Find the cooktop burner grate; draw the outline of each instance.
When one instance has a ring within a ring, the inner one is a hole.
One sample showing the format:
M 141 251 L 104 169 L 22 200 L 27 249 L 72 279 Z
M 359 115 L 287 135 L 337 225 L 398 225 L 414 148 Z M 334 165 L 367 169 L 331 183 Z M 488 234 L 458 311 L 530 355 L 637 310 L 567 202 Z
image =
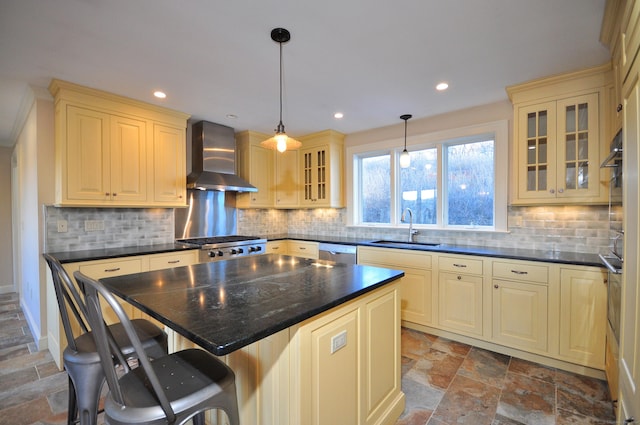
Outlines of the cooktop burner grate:
M 178 239 L 177 242 L 192 244 L 201 246 L 204 245 L 208 245 L 226 243 L 242 242 L 251 241 L 257 241 L 262 238 L 251 236 L 247 236 L 231 235 L 229 236 L 203 237 L 198 238 Z

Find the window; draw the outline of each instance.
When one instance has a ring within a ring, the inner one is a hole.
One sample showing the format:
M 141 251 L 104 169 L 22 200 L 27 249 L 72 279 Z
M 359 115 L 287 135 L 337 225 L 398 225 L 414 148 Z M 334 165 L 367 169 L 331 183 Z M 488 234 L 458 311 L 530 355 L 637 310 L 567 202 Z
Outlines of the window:
M 506 230 L 507 153 L 507 121 L 451 131 L 446 134 L 424 135 L 413 138 L 414 143 L 409 146 L 411 165 L 405 169 L 399 167 L 399 156 L 403 146 L 393 141 L 347 148 L 347 154 L 352 160 L 347 176 L 353 180 L 347 187 L 352 188 L 348 203 L 350 208 L 349 225 L 395 227 L 406 226 L 400 220 L 403 211 L 408 207 L 412 212 L 414 225 L 430 228 L 439 228 L 485 230 Z M 389 147 L 392 143 L 397 146 Z

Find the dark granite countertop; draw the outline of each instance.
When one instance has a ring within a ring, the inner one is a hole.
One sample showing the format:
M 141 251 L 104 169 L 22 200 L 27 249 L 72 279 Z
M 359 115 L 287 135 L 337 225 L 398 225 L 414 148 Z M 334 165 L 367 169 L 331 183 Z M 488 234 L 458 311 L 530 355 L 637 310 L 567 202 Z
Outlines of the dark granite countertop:
M 337 264 L 327 268 L 330 263 L 287 256 L 268 254 L 255 256 L 102 279 L 103 283 L 115 293 L 140 309 L 212 353 L 221 356 L 229 353 L 346 302 L 404 276 L 402 271 L 368 266 Z
M 474 255 L 498 258 L 578 265 L 600 267 L 604 267 L 597 254 L 538 250 L 514 248 L 506 248 L 441 244 L 431 246 L 416 244 L 397 244 L 392 247 L 387 245 L 375 243 L 376 239 L 364 239 L 324 236 L 284 234 L 266 236 L 268 241 L 289 239 L 341 244 L 416 250 L 440 253 L 447 253 L 467 255 Z
M 199 249 L 192 245 L 180 243 L 168 243 L 166 244 L 149 245 L 143 246 L 129 247 L 98 249 L 63 252 L 54 252 L 50 254 L 62 263 L 68 263 L 124 257 L 172 252 Z

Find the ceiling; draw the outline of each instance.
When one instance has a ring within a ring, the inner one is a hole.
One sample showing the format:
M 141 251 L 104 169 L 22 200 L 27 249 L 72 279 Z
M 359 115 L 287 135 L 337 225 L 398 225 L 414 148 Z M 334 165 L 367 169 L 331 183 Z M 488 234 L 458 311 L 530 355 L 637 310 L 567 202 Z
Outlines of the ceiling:
M 311 1 L 289 0 L 55 0 L 13 0 L 0 3 L 0 146 L 12 146 L 19 132 L 21 106 L 32 88 L 46 88 L 53 77 L 190 113 L 194 120 L 206 119 L 242 130 L 249 129 L 271 134 L 279 120 L 279 47 L 270 37 L 271 29 L 282 26 L 291 32 L 291 41 L 283 45 L 284 76 L 283 119 L 288 134 L 295 136 L 331 128 L 347 134 L 389 125 L 402 124 L 399 116 L 409 112 L 415 119 L 506 99 L 505 86 L 553 74 L 599 65 L 609 60 L 609 52 L 598 40 L 606 0 L 333 0 Z M 450 84 L 446 92 L 437 92 L 434 85 L 444 80 Z M 160 88 L 169 96 L 161 102 L 151 95 Z M 337 110 L 345 114 L 339 121 L 332 116 Z

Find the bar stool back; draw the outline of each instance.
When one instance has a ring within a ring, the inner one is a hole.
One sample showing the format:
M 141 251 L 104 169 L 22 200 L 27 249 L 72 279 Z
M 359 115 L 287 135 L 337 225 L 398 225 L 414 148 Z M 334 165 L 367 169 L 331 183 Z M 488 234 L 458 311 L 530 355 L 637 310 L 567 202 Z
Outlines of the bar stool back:
M 67 343 L 63 356 L 63 364 L 69 376 L 69 395 L 67 424 L 95 425 L 97 421 L 98 409 L 101 391 L 105 380 L 102 364 L 88 322 L 84 300 L 68 274 L 57 259 L 48 254 L 43 255 L 51 271 L 59 310 Z M 166 355 L 168 346 L 167 335 L 164 331 L 149 321 L 138 319 L 132 322 L 136 332 L 142 342 L 146 355 L 154 358 Z M 136 354 L 121 324 L 114 324 L 109 327 L 114 339 L 114 343 L 121 347 L 127 359 Z M 115 365 L 113 359 L 111 365 L 112 370 Z
M 114 350 L 109 328 L 105 326 L 99 300 L 106 301 L 118 317 L 131 341 L 135 351 L 141 353 L 143 348 L 129 318 L 112 293 L 101 284 L 80 272 L 74 272 L 75 279 L 84 285 L 86 293 L 86 304 L 89 320 L 104 369 L 110 391 L 105 401 L 105 419 L 110 425 L 141 424 L 147 425 L 172 424 L 181 425 L 193 418 L 195 424 L 204 423 L 204 411 L 212 409 L 221 409 L 226 413 L 231 425 L 239 425 L 235 378 L 233 371 L 219 359 L 204 350 L 196 349 L 187 349 L 150 361 L 144 356 L 139 357 L 139 367 L 129 370 L 124 362 L 125 372 L 120 378 L 111 365 L 112 355 L 120 359 L 124 355 L 118 350 Z

